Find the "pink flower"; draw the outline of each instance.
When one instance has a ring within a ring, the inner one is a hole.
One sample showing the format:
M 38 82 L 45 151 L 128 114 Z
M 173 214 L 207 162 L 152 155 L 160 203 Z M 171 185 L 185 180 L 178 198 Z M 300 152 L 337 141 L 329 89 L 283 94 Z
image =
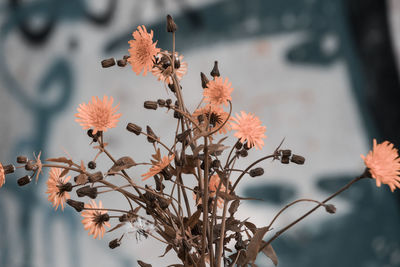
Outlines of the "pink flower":
M 157 77 L 159 81 L 161 81 L 160 80 L 169 84 L 173 84 L 173 81 L 171 77 L 172 73 L 172 68 L 170 63 L 166 64 L 162 61 L 166 61 L 169 62 L 169 60 L 164 56 L 160 54 L 160 59 L 161 57 L 159 64 L 154 65 L 153 69 L 152 70 L 153 75 Z M 175 73 L 178 80 L 179 81 L 180 81 L 187 71 L 187 63 L 183 61 L 183 56 L 176 53 L 175 61 L 180 63 L 179 64 L 175 64 Z M 170 53 L 170 57 L 172 58 L 172 56 Z
M 199 125 L 200 123 L 197 116 L 203 115 L 204 119 L 207 119 L 210 125 L 210 131 L 220 128 L 223 123 L 228 119 L 229 114 L 226 112 L 221 108 L 217 106 L 211 105 L 207 105 L 207 106 L 197 109 L 192 115 Z M 229 123 L 225 123 L 225 125 L 217 132 L 226 134 L 228 129 L 229 130 L 230 130 Z
M 204 101 L 213 105 L 219 105 L 224 104 L 226 107 L 228 104 L 228 100 L 231 100 L 231 94 L 233 90 L 232 86 L 231 88 L 231 82 L 230 84 L 227 77 L 225 81 L 220 77 L 215 77 L 215 80 L 212 80 L 207 83 L 207 87 L 203 90 L 203 96 L 205 97 Z
M 0 161 L 0 189 L 5 183 L 5 174 L 3 166 Z
M 239 141 L 243 143 L 246 141 L 250 147 L 256 146 L 256 148 L 261 149 L 264 144 L 263 138 L 266 138 L 265 131 L 266 133 L 266 126 L 261 126 L 261 122 L 258 117 L 251 113 L 246 114 L 244 111 L 241 111 L 241 115 L 236 114 L 236 118 L 232 117 L 231 125 L 232 129 L 238 131 L 233 135 L 241 140 Z
M 84 224 L 84 229 L 89 231 L 88 235 L 93 235 L 94 237 L 95 240 L 98 236 L 100 240 L 104 236 L 105 230 L 105 226 L 110 227 L 112 226 L 108 223 L 109 217 L 106 210 L 103 210 L 102 202 L 100 200 L 98 207 L 94 200 L 91 200 L 91 204 L 85 204 L 85 209 L 89 209 L 84 211 L 80 214 L 85 218 L 82 221 L 83 226 Z
M 172 156 L 165 156 L 158 162 L 153 162 L 153 166 L 151 167 L 147 173 L 140 175 L 143 177 L 142 180 L 143 181 L 159 173 L 165 168 L 169 165 L 174 158 L 174 155 L 170 155 Z
M 60 177 L 62 169 L 58 168 L 51 168 L 50 170 L 50 174 L 49 178 L 47 182 L 47 189 L 46 193 L 49 194 L 48 199 L 53 205 L 54 206 L 56 211 L 58 209 L 59 205 L 61 205 L 61 209 L 64 210 L 64 204 L 70 197 L 69 193 L 67 191 L 71 191 L 72 187 L 70 183 L 68 183 L 71 177 L 70 176 L 66 177 L 65 176 L 61 177 Z

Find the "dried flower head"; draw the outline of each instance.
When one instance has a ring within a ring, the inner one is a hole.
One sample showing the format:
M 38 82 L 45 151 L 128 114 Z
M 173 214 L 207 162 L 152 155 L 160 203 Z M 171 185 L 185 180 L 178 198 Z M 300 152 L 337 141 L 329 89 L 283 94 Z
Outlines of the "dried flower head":
M 143 181 L 159 173 L 171 163 L 174 158 L 174 155 L 170 155 L 172 156 L 165 156 L 159 161 L 151 161 L 153 162 L 153 166 L 151 167 L 147 173 L 141 175 L 142 177 L 142 181 Z
M 400 158 L 398 154 L 398 150 L 394 147 L 392 143 L 385 141 L 378 145 L 376 139 L 373 139 L 373 150 L 368 153 L 365 157 L 362 154 L 361 156 L 372 177 L 376 180 L 376 184 L 379 188 L 382 183 L 387 184 L 390 188 L 392 192 L 397 188 L 400 188 Z
M 93 127 L 93 134 L 95 134 L 99 131 L 107 131 L 108 129 L 116 127 L 118 120 L 122 114 L 115 114 L 119 107 L 119 104 L 112 108 L 113 101 L 113 97 L 108 98 L 105 94 L 102 101 L 99 97 L 92 97 L 92 102 L 80 104 L 77 109 L 78 113 L 75 114 L 76 120 L 85 130 Z
M 233 89 L 227 78 L 224 81 L 222 77 L 215 77 L 215 80 L 212 80 L 207 83 L 207 87 L 204 89 L 203 94 L 205 98 L 204 101 L 213 105 L 219 105 L 224 104 L 226 107 L 228 104 L 228 100 L 232 100 L 231 95 Z
M 220 128 L 223 123 L 228 119 L 229 114 L 219 107 L 214 105 L 207 105 L 207 106 L 197 109 L 192 115 L 199 125 L 200 124 L 199 117 L 201 114 L 203 118 L 207 118 L 208 121 L 210 126 L 210 131 Z M 217 132 L 226 134 L 229 129 L 230 131 L 230 128 L 229 123 L 225 123 L 225 125 Z
M 48 199 L 53 205 L 54 206 L 56 211 L 61 204 L 61 209 L 64 210 L 64 204 L 68 198 L 70 200 L 70 196 L 67 190 L 71 191 L 70 190 L 70 186 L 67 185 L 71 177 L 70 176 L 66 177 L 64 176 L 60 177 L 60 176 L 62 172 L 60 168 L 51 168 L 50 171 L 49 178 L 46 183 L 47 183 L 47 189 L 46 193 L 49 194 Z
M 156 63 L 154 66 L 152 70 L 152 74 L 157 77 L 159 81 L 162 81 L 168 84 L 173 84 L 173 79 L 171 78 L 172 72 L 172 67 L 170 61 L 167 57 L 162 54 L 158 54 L 157 57 Z M 180 81 L 187 71 L 187 63 L 183 61 L 183 57 L 182 55 L 178 55 L 178 53 L 175 53 L 175 63 L 174 68 L 177 79 Z M 172 58 L 172 54 L 171 54 L 166 51 L 163 53 L 169 54 L 169 58 L 173 59 Z
M 3 166 L 0 161 L 0 188 L 4 185 L 5 181 L 5 174 Z
M 153 67 L 153 63 L 154 57 L 160 52 L 160 48 L 156 48 L 157 41 L 153 44 L 153 33 L 152 29 L 149 34 L 143 24 L 142 26 L 138 26 L 136 31 L 134 31 L 132 35 L 134 39 L 128 42 L 130 46 L 129 52 L 130 56 L 127 60 L 131 65 L 134 72 L 138 75 L 143 71 L 143 76 L 147 75 L 147 71 L 151 71 Z
M 240 115 L 236 113 L 236 117 L 232 117 L 231 125 L 232 129 L 238 131 L 233 135 L 238 138 L 243 144 L 246 140 L 250 147 L 256 146 L 256 148 L 261 149 L 264 144 L 263 138 L 266 138 L 265 132 L 267 127 L 261 126 L 261 122 L 258 117 L 251 113 L 246 114 L 243 110 Z
M 88 235 L 93 235 L 95 240 L 98 236 L 100 240 L 104 236 L 105 230 L 105 226 L 110 227 L 112 226 L 108 223 L 109 217 L 106 211 L 107 210 L 103 210 L 102 202 L 100 200 L 98 207 L 94 199 L 93 201 L 92 199 L 90 204 L 85 204 L 85 209 L 89 209 L 88 210 L 84 210 L 81 214 L 84 218 L 82 221 L 83 226 L 84 224 L 84 229 L 89 231 Z

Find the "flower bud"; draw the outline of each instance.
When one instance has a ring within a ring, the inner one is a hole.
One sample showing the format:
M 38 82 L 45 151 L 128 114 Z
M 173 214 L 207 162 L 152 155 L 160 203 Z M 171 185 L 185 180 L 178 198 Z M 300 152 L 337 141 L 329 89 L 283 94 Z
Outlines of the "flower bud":
M 28 158 L 25 156 L 18 156 L 17 159 L 17 163 L 24 164 L 26 164 L 28 162 Z
M 156 141 L 158 138 L 154 133 L 150 126 L 147 126 L 146 129 L 147 133 L 149 136 L 147 137 L 147 141 L 151 143 L 157 142 Z
M 330 204 L 328 204 L 324 205 L 324 206 L 327 212 L 332 214 L 336 213 L 336 207 L 334 205 Z
M 3 166 L 5 176 L 6 175 L 12 173 L 14 173 L 16 169 L 14 165 L 11 164 Z
M 170 99 L 166 99 L 166 104 L 168 108 L 172 103 L 172 100 Z
M 155 175 L 154 177 L 156 185 L 156 190 L 159 191 L 163 190 L 165 187 L 165 186 L 162 182 L 158 175 Z
M 169 204 L 166 200 L 160 197 L 157 197 L 157 198 L 160 208 L 164 210 L 168 208 Z
M 128 131 L 133 133 L 137 135 L 141 135 L 139 134 L 142 132 L 142 128 L 139 126 L 133 123 L 128 123 L 127 127 L 126 128 Z
M 17 182 L 17 183 L 19 186 L 23 186 L 30 183 L 32 180 L 30 176 L 28 175 L 27 175 L 23 177 L 18 179 Z
M 281 163 L 284 164 L 289 164 L 289 156 L 283 156 L 281 159 Z
M 110 59 L 105 59 L 101 61 L 101 64 L 103 68 L 107 68 L 115 65 L 115 59 L 113 58 L 108 58 Z
M 248 151 L 245 149 L 243 149 L 239 151 L 239 155 L 242 157 L 247 157 L 248 155 Z
M 253 169 L 249 171 L 251 172 L 249 172 L 251 177 L 255 177 L 260 176 L 264 174 L 264 169 L 260 167 L 256 168 Z
M 92 161 L 91 160 L 88 164 L 88 168 L 91 169 L 95 169 L 96 167 L 96 162 Z
M 92 183 L 95 182 L 96 182 L 103 179 L 104 177 L 101 171 L 97 171 L 99 172 L 96 172 L 92 174 L 91 173 L 88 177 L 88 181 Z
M 87 132 L 87 135 L 92 138 L 96 137 L 93 135 L 93 129 L 89 129 Z
M 66 203 L 72 207 L 78 212 L 81 212 L 84 208 L 84 203 L 80 201 L 76 201 L 71 199 L 67 199 Z
M 239 141 L 241 140 L 238 140 L 235 145 L 235 148 L 238 150 L 240 150 L 242 147 L 243 146 L 241 142 Z
M 35 171 L 37 168 L 36 162 L 33 160 L 29 160 L 27 164 L 25 166 L 25 170 L 30 171 Z
M 127 64 L 127 60 L 125 59 L 121 59 L 117 61 L 117 65 L 120 67 L 125 67 Z
M 166 103 L 167 102 L 163 99 L 158 99 L 157 102 L 160 107 L 164 107 Z
M 305 158 L 299 155 L 297 155 L 293 154 L 291 160 L 293 162 L 300 165 L 303 165 L 305 161 Z
M 167 32 L 176 32 L 177 28 L 177 26 L 174 21 L 171 15 L 167 15 Z
M 286 157 L 290 157 L 291 155 L 291 150 L 287 150 L 289 149 L 285 150 L 281 150 L 281 152 L 282 156 Z
M 201 78 L 201 82 L 202 86 L 203 89 L 207 88 L 207 85 L 209 81 L 205 74 L 202 72 L 200 74 Z
M 76 191 L 78 197 L 82 197 L 87 196 L 93 199 L 95 199 L 97 196 L 97 189 L 96 187 L 92 187 L 88 185 L 89 186 L 86 186 L 82 187 L 77 190 Z
M 149 109 L 155 110 L 159 107 L 158 106 L 157 102 L 153 101 L 145 101 L 144 104 L 144 108 Z
M 110 249 L 114 249 L 120 246 L 121 242 L 117 239 L 115 239 L 109 242 L 109 247 Z
M 215 61 L 214 64 L 214 66 L 210 74 L 215 78 L 215 77 L 219 77 L 220 75 L 220 73 L 218 67 L 218 61 Z

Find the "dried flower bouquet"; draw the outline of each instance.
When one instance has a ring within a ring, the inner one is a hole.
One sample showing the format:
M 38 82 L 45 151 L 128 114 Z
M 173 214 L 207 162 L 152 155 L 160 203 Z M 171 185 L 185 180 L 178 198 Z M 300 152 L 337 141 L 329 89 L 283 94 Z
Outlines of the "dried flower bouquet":
M 277 265 L 278 259 L 271 245 L 275 239 L 320 207 L 324 207 L 328 213 L 336 213 L 336 207 L 327 202 L 363 178 L 374 178 L 377 186 L 387 184 L 392 191 L 400 187 L 400 160 L 397 150 L 387 141 L 379 144 L 373 139 L 373 149 L 363 158 L 366 167 L 362 174 L 324 200 L 299 199 L 283 207 L 266 227 L 259 228 L 249 221 L 236 218 L 235 214 L 244 198 L 237 195 L 236 190 L 241 180 L 246 176 L 257 177 L 264 174 L 263 168 L 257 166 L 267 159 L 284 164 L 304 164 L 304 157 L 294 154 L 288 149 L 281 149 L 282 143 L 270 154 L 255 161 L 243 170 L 235 168 L 235 163 L 255 149 L 263 149 L 266 128 L 255 114 L 242 111 L 232 116 L 232 86 L 228 79 L 220 77 L 217 61 L 211 72 L 211 81 L 201 72 L 201 85 L 203 89 L 203 98 L 197 109 L 191 112 L 185 105 L 180 82 L 187 70 L 187 65 L 182 56 L 175 51 L 175 33 L 178 28 L 169 14 L 167 20 L 167 31 L 172 34 L 173 51 L 160 50 L 153 41 L 153 31 L 148 32 L 145 26 L 139 26 L 133 34 L 128 55 L 117 61 L 118 66 L 123 67 L 129 64 L 137 75 L 151 73 L 174 93 L 176 100 L 144 101 L 144 108 L 154 110 L 162 108 L 172 112 L 177 124 L 173 145 L 165 144 L 148 125 L 145 130 L 132 122 L 125 128 L 134 134 L 146 136 L 155 150 L 150 163 L 137 163 L 127 155 L 116 160 L 107 149 L 106 131 L 117 126 L 120 115 L 112 97 L 93 97 L 91 102 L 80 104 L 77 109 L 76 120 L 87 132 L 98 152 L 94 159 L 86 164 L 66 157 L 50 158 L 42 162 L 40 153 L 31 160 L 24 156 L 17 157 L 18 166 L 0 164 L 0 187 L 4 185 L 6 175 L 14 172 L 16 168 L 25 168 L 30 174 L 18 179 L 17 183 L 21 186 L 28 184 L 35 175 L 36 182 L 44 168 L 50 168 L 47 189 L 48 199 L 57 210 L 61 206 L 62 211 L 66 203 L 82 215 L 84 228 L 95 238 L 101 239 L 106 232 L 111 232 L 124 226 L 129 228 L 139 237 L 151 237 L 165 244 L 165 254 L 173 250 L 182 263 L 170 266 L 256 266 L 255 261 L 261 251 Z M 272 227 L 277 218 L 289 207 L 304 201 L 316 203 L 312 209 L 296 220 L 272 234 Z M 126 199 L 126 209 L 116 209 L 95 200 L 103 194 L 117 191 Z M 96 158 L 103 153 L 111 160 L 106 172 L 96 171 Z M 138 165 L 150 165 L 148 171 L 135 178 L 127 172 Z M 126 232 L 108 244 L 112 250 L 121 245 Z M 116 185 L 109 176 L 124 178 L 125 185 Z M 102 60 L 102 67 L 115 66 L 115 59 Z M 237 141 L 229 141 L 227 134 L 231 130 Z M 185 186 L 191 179 L 195 181 L 196 187 Z M 91 201 L 80 201 L 76 198 L 89 197 Z M 139 260 L 139 266 L 152 266 Z M 144 187 L 140 180 L 145 181 Z

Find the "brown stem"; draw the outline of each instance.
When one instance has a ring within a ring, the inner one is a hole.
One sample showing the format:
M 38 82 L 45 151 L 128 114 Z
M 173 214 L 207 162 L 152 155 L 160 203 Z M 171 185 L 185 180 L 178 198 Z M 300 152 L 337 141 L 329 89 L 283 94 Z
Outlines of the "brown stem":
M 204 180 L 203 189 L 204 191 L 202 204 L 203 208 L 203 216 L 202 247 L 201 261 L 203 265 L 205 261 L 206 241 L 207 236 L 208 216 L 208 197 L 209 191 L 208 193 L 209 173 L 209 162 L 208 155 L 209 157 L 208 144 L 208 138 L 204 136 Z

